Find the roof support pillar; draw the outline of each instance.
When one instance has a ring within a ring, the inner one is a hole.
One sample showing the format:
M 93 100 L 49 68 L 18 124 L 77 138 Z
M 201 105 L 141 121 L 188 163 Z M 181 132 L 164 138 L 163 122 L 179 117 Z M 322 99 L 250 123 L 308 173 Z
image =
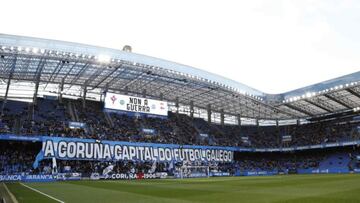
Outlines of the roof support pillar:
M 146 89 L 143 89 L 142 92 L 142 97 L 145 98 L 146 98 L 147 93 Z
M 127 95 L 128 95 L 128 86 L 125 86 L 124 90 L 124 94 Z
M 5 93 L 4 100 L 2 104 L 1 113 L 1 117 L 4 113 L 4 109 L 7 102 L 8 93 L 11 81 L 12 75 L 12 74 L 11 72 L 7 82 L 6 92 Z
M 17 58 L 16 56 L 13 62 L 9 76 L 7 83 L 4 99 L 3 104 L 2 102 L 1 113 L 0 117 L 1 115 L 2 117 L 4 113 L 4 109 L 6 105 L 7 101 L 8 94 L 10 85 L 11 84 L 11 80 L 13 76 L 13 74 L 15 67 Z
M 42 70 L 45 64 L 45 60 L 44 59 L 40 59 L 37 70 L 36 81 L 35 86 L 35 90 L 33 98 L 33 106 L 36 106 L 37 104 L 37 98 L 39 85 L 41 76 Z
M 276 123 L 276 127 L 277 139 L 278 137 L 277 142 L 278 146 L 281 146 L 281 142 L 282 138 L 279 136 L 281 136 L 280 133 L 279 125 L 279 121 L 277 118 Z
M 237 123 L 240 128 L 241 126 L 241 115 L 239 113 L 237 116 Z
M 175 101 L 176 113 L 177 115 L 179 112 L 179 97 L 176 97 Z
M 33 98 L 33 105 L 36 106 L 37 104 L 37 97 L 38 93 L 39 83 L 41 81 L 37 80 L 35 86 L 35 90 Z
M 211 114 L 212 116 L 211 106 L 209 103 L 207 106 L 207 111 L 208 123 L 211 123 Z
M 87 108 L 86 107 L 86 102 L 87 88 L 87 82 L 85 82 L 83 90 L 82 105 L 83 109 Z
M 162 97 L 164 97 L 163 93 L 160 93 L 159 97 L 162 102 L 164 98 Z
M 193 118 L 194 116 L 194 103 L 191 99 L 190 104 L 190 117 Z
M 62 104 L 63 100 L 62 99 L 64 87 L 65 78 L 62 78 L 62 80 L 60 86 L 60 90 L 58 98 L 59 99 L 59 103 Z
M 109 87 L 109 84 L 107 83 L 104 88 L 101 95 L 100 96 L 100 101 L 103 102 L 105 101 L 105 96 L 108 91 Z
M 221 109 L 220 112 L 220 122 L 223 127 L 224 125 L 225 116 L 224 113 L 224 109 Z

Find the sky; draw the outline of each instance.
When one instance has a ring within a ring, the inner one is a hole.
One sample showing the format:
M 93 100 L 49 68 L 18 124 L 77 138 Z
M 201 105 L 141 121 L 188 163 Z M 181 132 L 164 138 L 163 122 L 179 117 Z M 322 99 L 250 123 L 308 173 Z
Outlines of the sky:
M 281 93 L 359 71 L 360 67 L 360 1 L 356 0 L 245 0 L 123 0 L 1 0 L 0 14 L 1 20 L 0 33 L 28 36 L 76 42 L 118 49 L 122 49 L 123 45 L 130 45 L 135 53 L 143 54 L 168 60 L 191 66 L 230 78 L 266 93 Z

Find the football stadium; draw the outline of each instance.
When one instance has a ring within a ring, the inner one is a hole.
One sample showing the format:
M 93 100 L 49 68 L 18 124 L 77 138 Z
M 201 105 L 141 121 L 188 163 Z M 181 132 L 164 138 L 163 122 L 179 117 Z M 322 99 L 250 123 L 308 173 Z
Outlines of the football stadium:
M 0 192 L 1 202 L 229 202 L 360 202 L 360 183 L 360 136 L 360 71 L 282 94 L 267 94 L 238 82 L 198 69 L 161 59 L 133 53 L 129 45 L 119 50 L 61 41 L 0 34 L 0 111 Z

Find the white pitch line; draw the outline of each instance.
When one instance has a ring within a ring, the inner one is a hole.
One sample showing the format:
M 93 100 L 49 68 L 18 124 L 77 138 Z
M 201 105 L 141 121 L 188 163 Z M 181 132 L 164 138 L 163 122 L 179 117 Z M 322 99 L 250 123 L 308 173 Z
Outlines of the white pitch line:
M 56 201 L 61 203 L 65 203 L 65 202 L 51 196 L 40 191 L 29 186 L 22 183 L 20 183 L 21 185 L 25 187 L 41 194 Z
M 18 203 L 17 199 L 15 197 L 12 193 L 8 188 L 4 182 L 3 185 L 6 191 L 9 195 L 12 202 L 14 203 Z

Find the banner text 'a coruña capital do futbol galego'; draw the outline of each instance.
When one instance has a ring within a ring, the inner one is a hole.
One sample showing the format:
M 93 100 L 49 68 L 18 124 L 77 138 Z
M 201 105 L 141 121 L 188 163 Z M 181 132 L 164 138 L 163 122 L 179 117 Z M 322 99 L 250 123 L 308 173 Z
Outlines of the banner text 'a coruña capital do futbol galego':
M 65 160 L 102 160 L 115 161 L 120 160 L 143 161 L 156 161 L 160 162 L 183 161 L 188 161 L 193 162 L 197 161 L 204 162 L 231 162 L 233 159 L 233 150 L 223 147 L 179 145 L 169 144 L 143 143 L 120 142 L 114 141 L 99 141 L 88 139 L 67 138 L 55 137 L 43 137 L 41 150 L 36 158 L 36 161 L 40 161 L 47 158 L 54 158 Z

